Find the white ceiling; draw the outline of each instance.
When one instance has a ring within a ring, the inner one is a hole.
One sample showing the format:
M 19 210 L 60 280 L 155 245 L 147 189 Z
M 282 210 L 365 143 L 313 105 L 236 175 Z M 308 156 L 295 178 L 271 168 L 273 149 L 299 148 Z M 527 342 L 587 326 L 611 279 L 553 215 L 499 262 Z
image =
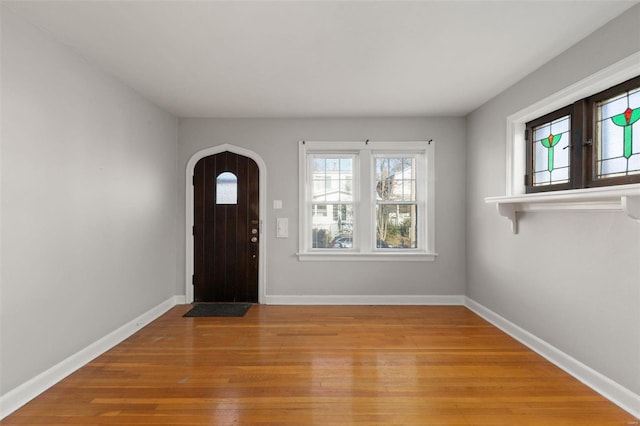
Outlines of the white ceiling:
M 320 1 L 85 1 L 3 1 L 8 7 L 172 114 L 181 117 L 339 117 L 465 115 L 630 7 L 638 1 L 571 0 L 557 1 Z

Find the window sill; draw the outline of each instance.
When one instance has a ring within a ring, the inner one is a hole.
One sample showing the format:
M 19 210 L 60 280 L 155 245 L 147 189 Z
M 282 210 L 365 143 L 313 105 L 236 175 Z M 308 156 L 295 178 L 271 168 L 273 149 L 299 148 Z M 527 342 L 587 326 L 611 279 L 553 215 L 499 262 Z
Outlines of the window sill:
M 574 211 L 625 212 L 630 218 L 640 221 L 640 184 L 625 185 L 582 189 L 576 190 L 558 191 L 517 195 L 513 196 L 489 197 L 485 198 L 485 203 L 495 203 L 499 214 L 511 221 L 511 229 L 514 234 L 518 234 L 518 213 L 532 211 Z
M 367 252 L 367 253 L 351 251 L 345 252 L 336 253 L 316 252 L 296 253 L 300 261 L 397 261 L 401 262 L 406 261 L 433 261 L 437 258 L 437 253 L 418 252 L 399 252 L 395 253 L 387 252 Z

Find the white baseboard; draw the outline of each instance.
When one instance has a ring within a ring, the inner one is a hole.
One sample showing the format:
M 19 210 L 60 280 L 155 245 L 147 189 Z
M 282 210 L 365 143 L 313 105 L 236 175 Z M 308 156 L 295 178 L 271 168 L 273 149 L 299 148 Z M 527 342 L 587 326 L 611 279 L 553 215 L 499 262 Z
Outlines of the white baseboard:
M 267 295 L 265 298 L 265 303 L 271 305 L 464 305 L 465 299 L 464 295 L 307 295 L 303 296 L 277 295 Z
M 466 297 L 465 306 L 492 324 L 528 347 L 560 368 L 634 416 L 640 419 L 640 396 L 600 373 L 584 364 L 541 339 L 507 320 L 503 317 L 471 299 Z
M 174 296 L 119 328 L 42 373 L 10 391 L 0 397 L 0 420 L 12 413 L 43 392 L 78 369 L 121 342 L 162 315 L 174 306 L 185 303 L 185 296 Z

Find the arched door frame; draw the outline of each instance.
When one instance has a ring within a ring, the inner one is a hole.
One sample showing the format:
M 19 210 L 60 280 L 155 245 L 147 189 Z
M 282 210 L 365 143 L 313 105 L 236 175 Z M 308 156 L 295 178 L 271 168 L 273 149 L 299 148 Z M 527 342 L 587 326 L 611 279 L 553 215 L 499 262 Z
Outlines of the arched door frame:
M 194 195 L 193 176 L 196 163 L 202 158 L 227 151 L 250 158 L 256 162 L 259 170 L 259 214 L 260 226 L 258 277 L 258 303 L 265 303 L 266 287 L 266 240 L 263 226 L 266 222 L 266 165 L 260 156 L 254 152 L 246 149 L 228 144 L 223 144 L 198 151 L 189 159 L 186 169 L 186 203 L 185 232 L 186 236 L 185 257 L 185 297 L 187 303 L 192 303 L 194 299 L 194 291 L 192 281 L 194 270 L 194 237 L 192 231 L 194 223 Z

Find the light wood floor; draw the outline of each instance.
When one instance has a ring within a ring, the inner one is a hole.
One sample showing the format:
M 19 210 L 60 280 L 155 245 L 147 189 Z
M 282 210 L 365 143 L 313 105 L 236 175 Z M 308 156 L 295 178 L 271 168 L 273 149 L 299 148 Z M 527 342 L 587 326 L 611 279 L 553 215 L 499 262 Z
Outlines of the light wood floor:
M 96 359 L 5 419 L 2 424 L 133 424 L 212 425 L 248 424 L 297 425 L 398 424 L 443 425 L 638 425 L 638 420 L 492 326 L 464 307 L 404 306 L 253 306 L 244 318 L 181 318 L 190 306 L 178 306 L 118 346 Z

